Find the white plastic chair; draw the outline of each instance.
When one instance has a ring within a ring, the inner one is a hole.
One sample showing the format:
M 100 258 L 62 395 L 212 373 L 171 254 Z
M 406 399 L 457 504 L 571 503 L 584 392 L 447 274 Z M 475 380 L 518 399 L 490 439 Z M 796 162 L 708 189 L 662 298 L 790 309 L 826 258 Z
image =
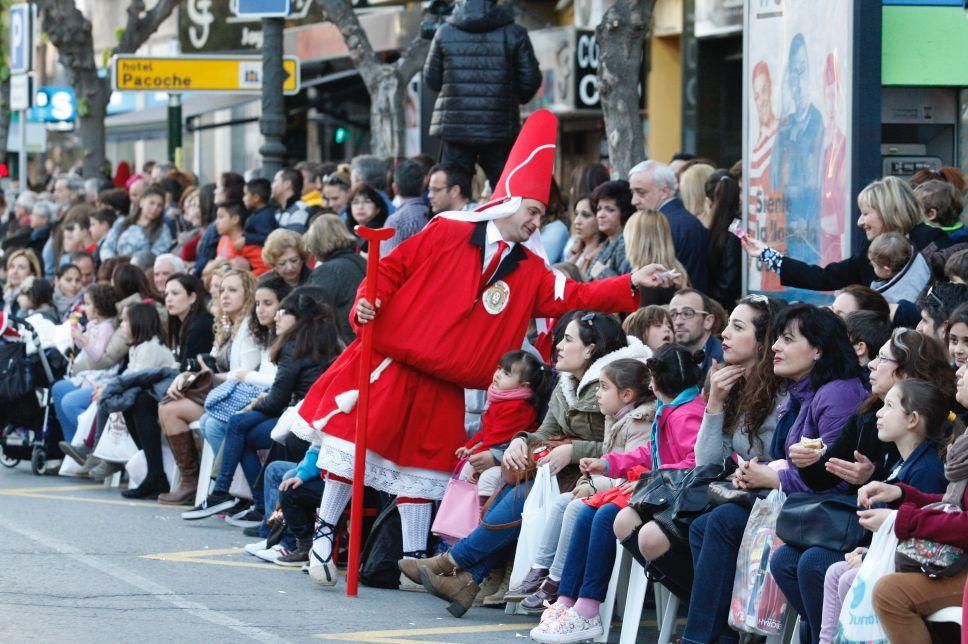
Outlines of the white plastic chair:
M 931 614 L 924 619 L 929 622 L 951 622 L 956 623 L 960 626 L 963 626 L 962 621 L 962 607 L 958 606 L 941 609 Z

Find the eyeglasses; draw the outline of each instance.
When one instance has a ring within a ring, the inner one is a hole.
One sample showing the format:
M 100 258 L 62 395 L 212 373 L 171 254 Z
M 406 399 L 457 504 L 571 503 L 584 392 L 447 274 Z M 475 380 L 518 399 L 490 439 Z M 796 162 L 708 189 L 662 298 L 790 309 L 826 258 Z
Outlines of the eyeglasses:
M 944 309 L 944 304 L 942 300 L 935 294 L 933 292 L 935 285 L 932 285 L 927 291 L 926 295 L 931 298 L 940 306 Z
M 889 356 L 887 356 L 879 352 L 875 358 L 875 359 L 881 362 L 889 362 L 897 364 L 899 361 Z
M 674 320 L 679 317 L 681 317 L 686 320 L 691 320 L 697 315 L 710 315 L 710 313 L 705 311 L 693 309 L 689 307 L 686 307 L 680 310 L 676 309 L 670 309 L 669 311 L 670 317 Z

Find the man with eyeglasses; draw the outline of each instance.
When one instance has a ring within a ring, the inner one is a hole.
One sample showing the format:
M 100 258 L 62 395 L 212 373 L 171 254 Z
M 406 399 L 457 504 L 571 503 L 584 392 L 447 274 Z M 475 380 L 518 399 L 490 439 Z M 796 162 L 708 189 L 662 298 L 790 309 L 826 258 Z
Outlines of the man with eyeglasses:
M 433 214 L 450 211 L 470 211 L 476 209 L 477 203 L 470 200 L 471 190 L 471 177 L 458 166 L 448 163 L 441 163 L 430 168 L 428 188 L 428 197 Z
M 701 366 L 704 376 L 710 367 L 713 359 L 722 364 L 723 358 L 722 341 L 711 333 L 715 320 L 712 310 L 712 302 L 706 295 L 694 289 L 686 288 L 676 292 L 669 304 L 669 311 L 672 318 L 676 343 L 681 344 L 692 352 L 703 350 L 706 354 Z

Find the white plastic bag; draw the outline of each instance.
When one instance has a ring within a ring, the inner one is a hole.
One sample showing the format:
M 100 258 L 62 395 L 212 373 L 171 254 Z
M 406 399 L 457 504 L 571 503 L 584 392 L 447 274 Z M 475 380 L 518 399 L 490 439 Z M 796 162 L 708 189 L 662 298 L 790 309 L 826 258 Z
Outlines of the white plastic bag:
M 729 626 L 738 631 L 767 636 L 779 634 L 784 630 L 787 601 L 776 584 L 768 567 L 771 555 L 782 543 L 776 536 L 776 520 L 787 496 L 781 490 L 773 490 L 766 498 L 756 500 L 745 528 L 738 555 L 728 620 Z
M 874 534 L 871 545 L 851 586 L 839 616 L 838 630 L 833 641 L 837 644 L 859 643 L 872 644 L 888 643 L 888 639 L 872 606 L 872 594 L 875 583 L 882 577 L 895 572 L 895 553 L 899 542 L 894 531 L 894 527 L 897 511 L 892 511 Z
M 143 482 L 147 475 L 147 464 L 145 455 L 142 450 L 138 450 L 126 463 L 125 468 L 128 474 L 129 482 L 129 490 L 137 487 Z M 163 468 L 169 482 L 175 482 L 178 471 L 173 455 L 167 443 L 162 443 L 162 452 Z
M 526 499 L 522 512 L 522 522 L 515 555 L 514 563 L 510 579 L 510 587 L 514 588 L 523 580 L 531 566 L 540 546 L 545 526 L 550 522 L 554 504 L 560 494 L 557 479 L 550 472 L 550 463 L 538 467 L 533 485 Z
M 85 410 L 78 415 L 77 420 L 77 428 L 70 444 L 74 447 L 78 448 L 82 447 L 96 421 L 98 406 L 98 402 L 92 402 Z
M 102 460 L 111 462 L 124 463 L 131 459 L 138 450 L 126 427 L 122 413 L 116 412 L 111 414 L 94 451 L 94 456 Z

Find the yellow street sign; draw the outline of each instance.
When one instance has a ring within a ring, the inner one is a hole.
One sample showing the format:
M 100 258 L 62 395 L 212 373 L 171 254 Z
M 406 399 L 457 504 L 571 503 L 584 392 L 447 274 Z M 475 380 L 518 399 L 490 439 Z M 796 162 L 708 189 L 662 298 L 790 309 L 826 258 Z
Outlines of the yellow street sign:
M 262 87 L 262 64 L 260 56 L 201 56 L 157 57 L 119 55 L 112 57 L 112 88 L 119 91 L 146 91 L 180 93 L 201 91 L 212 92 L 259 93 Z M 300 66 L 298 57 L 286 56 L 283 60 L 283 68 L 286 75 L 282 91 L 287 94 L 299 93 L 300 85 Z

